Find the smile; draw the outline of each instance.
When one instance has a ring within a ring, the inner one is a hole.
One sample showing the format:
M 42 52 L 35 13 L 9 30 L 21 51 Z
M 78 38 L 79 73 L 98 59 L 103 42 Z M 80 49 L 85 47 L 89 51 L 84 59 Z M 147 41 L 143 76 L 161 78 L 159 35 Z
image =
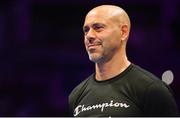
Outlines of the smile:
M 92 44 L 88 45 L 89 50 L 91 48 L 93 48 L 101 45 L 99 44 Z

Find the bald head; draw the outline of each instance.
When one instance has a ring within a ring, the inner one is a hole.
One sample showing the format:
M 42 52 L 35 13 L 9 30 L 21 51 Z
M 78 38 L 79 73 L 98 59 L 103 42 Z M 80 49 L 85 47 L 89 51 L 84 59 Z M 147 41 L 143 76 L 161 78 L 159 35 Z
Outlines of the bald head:
M 110 19 L 119 25 L 119 24 L 122 25 L 127 25 L 129 30 L 130 30 L 130 20 L 128 14 L 121 8 L 117 6 L 113 5 L 103 5 L 93 8 L 91 11 L 90 10 L 86 16 L 87 17 L 85 18 L 90 17 L 94 15 L 98 15 L 100 16 L 105 18 L 103 19 Z
M 102 5 L 92 9 L 92 10 L 87 13 L 84 24 L 83 28 L 84 34 L 84 41 L 86 48 L 87 51 L 91 60 L 94 62 L 111 60 L 113 58 L 117 57 L 119 58 L 126 57 L 126 46 L 129 35 L 130 27 L 130 21 L 128 16 L 126 12 L 121 8 L 117 6 L 109 5 Z

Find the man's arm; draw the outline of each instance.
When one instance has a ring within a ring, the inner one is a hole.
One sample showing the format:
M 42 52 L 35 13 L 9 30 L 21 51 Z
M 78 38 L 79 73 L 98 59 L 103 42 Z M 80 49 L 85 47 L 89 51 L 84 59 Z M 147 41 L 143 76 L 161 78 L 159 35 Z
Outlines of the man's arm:
M 164 85 L 164 83 L 159 81 L 154 81 L 147 89 L 145 95 L 144 107 L 144 111 L 146 116 L 178 116 L 178 109 L 174 98 L 171 90 L 168 86 L 169 85 Z

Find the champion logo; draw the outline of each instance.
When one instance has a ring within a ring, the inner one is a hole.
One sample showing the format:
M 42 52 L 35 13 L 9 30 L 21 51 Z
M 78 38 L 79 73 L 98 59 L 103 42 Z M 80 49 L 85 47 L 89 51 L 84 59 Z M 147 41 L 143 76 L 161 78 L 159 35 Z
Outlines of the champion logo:
M 75 108 L 74 112 L 74 116 L 76 116 L 85 111 L 88 111 L 98 109 L 102 112 L 103 112 L 105 108 L 110 107 L 114 107 L 118 108 L 116 107 L 127 108 L 131 106 L 125 103 L 114 102 L 112 99 L 108 104 L 108 102 L 99 104 L 91 105 L 87 106 L 83 104 L 84 105 L 79 105 Z

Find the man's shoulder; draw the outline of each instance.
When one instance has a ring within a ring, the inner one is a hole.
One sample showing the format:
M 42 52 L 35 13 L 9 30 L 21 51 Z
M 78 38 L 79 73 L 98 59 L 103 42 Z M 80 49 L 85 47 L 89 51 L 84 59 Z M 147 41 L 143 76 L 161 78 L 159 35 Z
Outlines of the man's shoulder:
M 151 83 L 155 81 L 159 81 L 160 79 L 155 75 L 149 71 L 137 65 L 133 64 L 133 67 L 132 76 L 136 77 L 134 78 L 139 80 L 139 82 L 142 82 Z
M 78 105 L 79 98 L 80 100 L 83 93 L 86 89 L 86 88 L 89 84 L 89 82 L 91 79 L 92 77 L 93 79 L 93 74 L 91 75 L 80 83 L 80 84 L 75 87 L 69 95 L 69 107 L 71 112 L 73 112 L 73 110 L 76 105 L 77 103 Z
M 93 78 L 94 74 L 92 74 L 84 80 L 78 85 L 73 89 L 69 96 L 70 98 L 73 97 L 78 96 L 78 94 L 80 94 L 85 90 L 87 86 L 89 81 Z
M 163 86 L 164 86 L 165 83 L 162 80 L 152 73 L 141 67 L 137 65 L 133 65 L 133 67 L 127 77 L 127 82 L 131 85 L 129 86 L 134 86 L 132 87 L 136 88 L 137 91 L 141 91 L 139 92 L 142 93 L 146 91 L 147 89 L 153 85 L 154 87 L 154 84 L 160 87 Z
M 130 82 L 135 86 L 137 87 L 135 88 L 139 88 L 140 91 L 144 90 L 144 92 L 148 92 L 145 90 L 149 90 L 147 91 L 151 92 L 153 91 L 155 93 L 154 91 L 158 92 L 159 91 L 164 91 L 173 93 L 170 87 L 164 82 L 159 78 L 150 72 L 140 67 L 141 66 L 134 65 L 134 74 L 135 72 L 134 76 L 136 77 L 130 79 L 134 79 L 134 80 Z

